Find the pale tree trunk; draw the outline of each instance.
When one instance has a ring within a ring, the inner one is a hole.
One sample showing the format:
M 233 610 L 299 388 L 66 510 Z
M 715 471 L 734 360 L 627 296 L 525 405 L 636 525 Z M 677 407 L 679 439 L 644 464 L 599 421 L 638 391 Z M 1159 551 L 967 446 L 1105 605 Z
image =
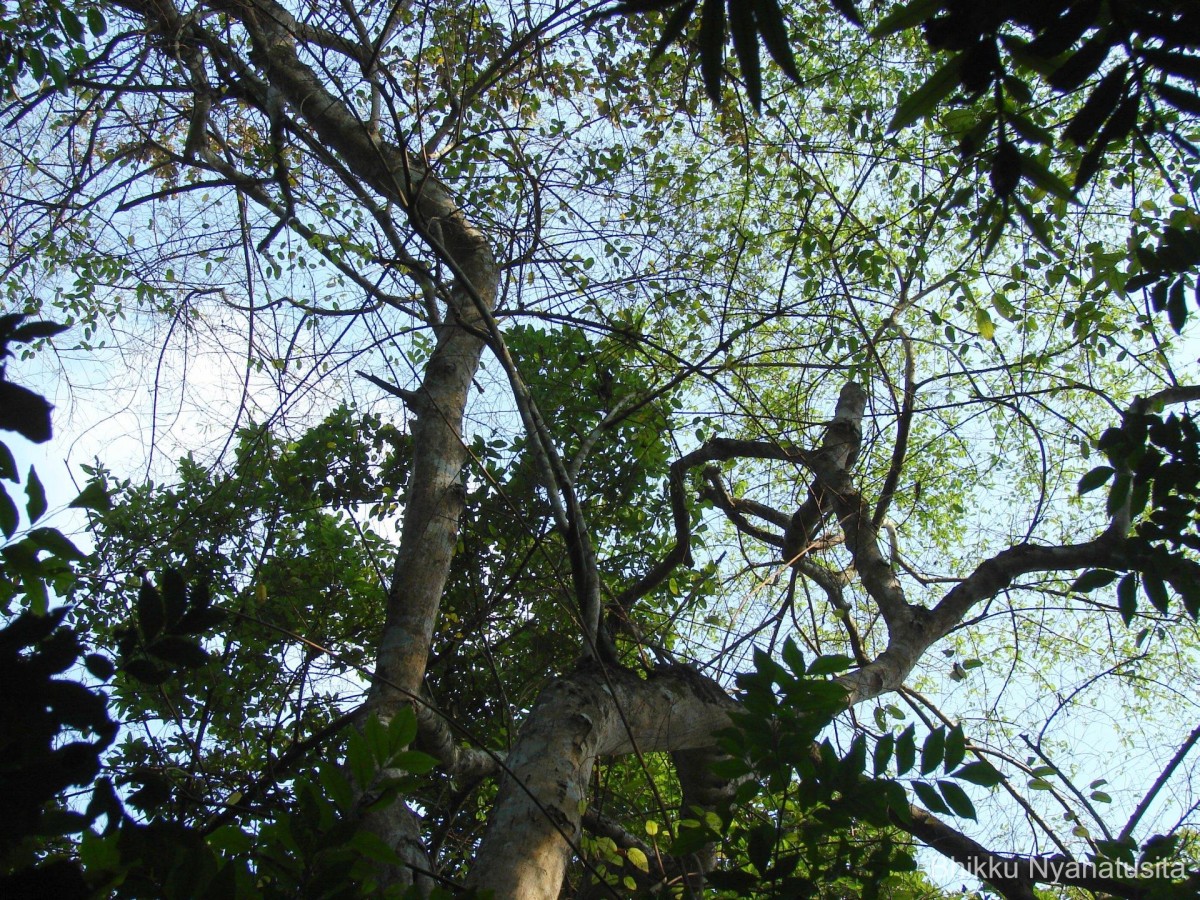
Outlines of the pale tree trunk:
M 517 743 L 507 758 L 506 772 L 489 826 L 471 871 L 470 886 L 493 890 L 495 898 L 555 898 L 559 895 L 568 866 L 577 849 L 592 770 L 599 757 L 712 747 L 715 732 L 732 724 L 729 715 L 738 705 L 711 682 L 682 667 L 667 668 L 643 680 L 626 671 L 588 667 L 551 685 L 542 694 L 523 727 Z
M 395 388 L 415 416 L 412 428 L 413 457 L 401 535 L 370 696 L 364 711 L 387 719 L 419 698 L 442 594 L 457 541 L 459 520 L 465 501 L 463 425 L 468 396 L 484 344 L 489 311 L 497 294 L 498 272 L 488 240 L 468 220 L 450 194 L 407 148 L 385 141 L 335 94 L 296 53 L 296 36 L 306 31 L 276 0 L 241 0 L 214 4 L 244 24 L 262 60 L 268 93 L 277 91 L 326 145 L 367 185 L 408 213 L 409 224 L 435 251 L 454 276 L 450 289 L 442 292 L 446 305 L 445 321 L 437 325 L 437 344 L 416 391 Z M 369 826 L 397 851 L 404 865 L 382 873 L 385 882 L 411 883 L 413 876 L 433 868 L 421 843 L 417 817 L 399 801 L 368 817 Z M 135 4 L 150 16 L 167 6 Z

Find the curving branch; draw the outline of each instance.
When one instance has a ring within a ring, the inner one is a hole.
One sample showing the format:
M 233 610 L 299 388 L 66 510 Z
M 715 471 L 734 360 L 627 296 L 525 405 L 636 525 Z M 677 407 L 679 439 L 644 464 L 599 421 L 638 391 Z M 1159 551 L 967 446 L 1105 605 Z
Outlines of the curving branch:
M 861 421 L 865 409 L 866 395 L 861 386 L 854 382 L 848 382 L 841 391 L 833 419 L 827 427 L 820 449 L 809 456 L 806 465 L 814 472 L 815 478 L 808 491 L 807 499 L 793 516 L 783 536 L 783 558 L 790 564 L 801 558 L 815 547 L 825 519 L 832 511 L 842 483 L 847 481 L 845 474 L 853 465 L 860 451 L 862 435 Z
M 607 669 L 607 679 L 601 682 L 592 668 L 586 667 L 551 684 L 539 697 L 506 761 L 508 766 L 489 825 L 472 869 L 468 886 L 491 889 L 497 897 L 541 898 L 558 896 L 580 832 L 592 770 L 598 757 L 641 753 L 711 748 L 714 734 L 731 724 L 730 715 L 739 705 L 716 685 L 697 673 L 676 667 L 659 670 L 646 681 L 622 669 Z
M 1152 896 L 1151 886 L 1104 875 L 1102 870 L 1090 863 L 1071 860 L 1061 856 L 1013 856 L 991 852 L 974 840 L 951 827 L 927 811 L 910 805 L 908 820 L 893 815 L 893 823 L 943 855 L 957 863 L 973 875 L 987 881 L 1007 900 L 1037 900 L 1033 885 L 1040 884 L 1079 888 L 1129 900 L 1138 900 Z

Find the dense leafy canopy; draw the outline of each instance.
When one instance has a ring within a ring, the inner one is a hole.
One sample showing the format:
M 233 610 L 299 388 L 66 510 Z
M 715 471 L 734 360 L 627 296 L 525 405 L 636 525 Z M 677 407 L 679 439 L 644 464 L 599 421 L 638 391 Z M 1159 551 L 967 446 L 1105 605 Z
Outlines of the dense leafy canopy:
M 34 470 L 24 478 L 26 526 L 1 483 L 2 569 L 4 700 L 3 779 L 21 802 L 0 851 L 5 886 L 137 896 L 353 896 L 495 889 L 502 896 L 936 896 L 975 873 L 999 896 L 1194 897 L 1197 882 L 1198 444 L 1187 305 L 1199 262 L 1195 7 L 1168 3 L 626 3 L 621 5 L 128 0 L 95 4 L 7 4 L 1 24 L 4 343 L 31 346 L 3 372 L 4 428 L 48 439 L 50 407 L 38 391 L 8 381 L 21 367 L 54 358 L 85 416 L 113 417 L 73 507 L 88 514 L 85 540 L 45 527 L 46 492 Z M 0 478 L 19 485 L 19 469 L 3 447 Z

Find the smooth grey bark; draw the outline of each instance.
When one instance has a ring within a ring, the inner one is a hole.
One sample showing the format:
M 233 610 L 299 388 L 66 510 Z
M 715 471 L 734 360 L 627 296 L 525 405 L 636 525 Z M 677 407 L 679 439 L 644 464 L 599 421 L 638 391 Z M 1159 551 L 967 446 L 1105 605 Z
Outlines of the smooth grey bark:
M 597 758 L 638 752 L 677 751 L 711 747 L 715 732 L 732 724 L 729 715 L 738 705 L 712 682 L 683 667 L 670 667 L 645 680 L 623 671 L 589 666 L 550 685 L 539 698 L 507 760 L 507 774 L 502 782 L 493 815 L 471 871 L 470 886 L 492 890 L 496 899 L 558 898 L 567 869 L 578 843 L 591 774 Z
M 331 48 L 361 63 L 372 55 L 372 48 L 300 24 L 288 9 L 274 0 L 216 0 L 208 5 L 243 26 L 253 49 L 246 59 L 232 57 L 233 49 L 201 26 L 198 17 L 183 17 L 170 0 L 124 0 L 124 5 L 143 16 L 151 34 L 169 35 L 173 44 L 189 47 L 184 64 L 198 97 L 184 157 L 216 158 L 208 144 L 203 74 L 195 47 L 203 47 L 242 72 L 242 88 L 277 122 L 284 103 L 362 185 L 407 213 L 408 224 L 454 274 L 452 286 L 441 292 L 448 311 L 444 318 L 431 311 L 437 342 L 417 391 L 398 390 L 415 416 L 411 426 L 413 455 L 399 548 L 391 582 L 372 686 L 365 711 L 387 719 L 419 698 L 440 603 L 458 535 L 459 518 L 464 505 L 463 468 L 467 456 L 462 434 L 468 396 L 485 341 L 488 312 L 495 300 L 499 274 L 487 237 L 472 225 L 449 192 L 407 147 L 382 139 L 376 123 L 363 120 L 301 57 L 296 47 L 306 41 Z M 400 854 L 406 865 L 384 872 L 384 879 L 405 884 L 432 867 L 422 845 L 418 820 L 404 804 L 396 803 L 368 817 L 369 826 Z M 279 212 L 281 225 L 300 227 L 285 209 Z

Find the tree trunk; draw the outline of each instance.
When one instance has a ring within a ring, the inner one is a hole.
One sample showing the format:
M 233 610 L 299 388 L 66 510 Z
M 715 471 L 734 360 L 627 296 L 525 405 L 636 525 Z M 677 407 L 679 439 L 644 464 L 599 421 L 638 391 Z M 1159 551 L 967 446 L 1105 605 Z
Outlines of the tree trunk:
M 684 666 L 661 670 L 645 681 L 625 671 L 588 666 L 554 683 L 544 691 L 522 728 L 518 741 L 511 754 L 489 826 L 472 869 L 469 885 L 492 890 L 497 900 L 552 900 L 559 896 L 568 865 L 577 848 L 592 769 L 598 757 L 711 747 L 715 732 L 732 724 L 728 714 L 738 706 L 713 683 Z

